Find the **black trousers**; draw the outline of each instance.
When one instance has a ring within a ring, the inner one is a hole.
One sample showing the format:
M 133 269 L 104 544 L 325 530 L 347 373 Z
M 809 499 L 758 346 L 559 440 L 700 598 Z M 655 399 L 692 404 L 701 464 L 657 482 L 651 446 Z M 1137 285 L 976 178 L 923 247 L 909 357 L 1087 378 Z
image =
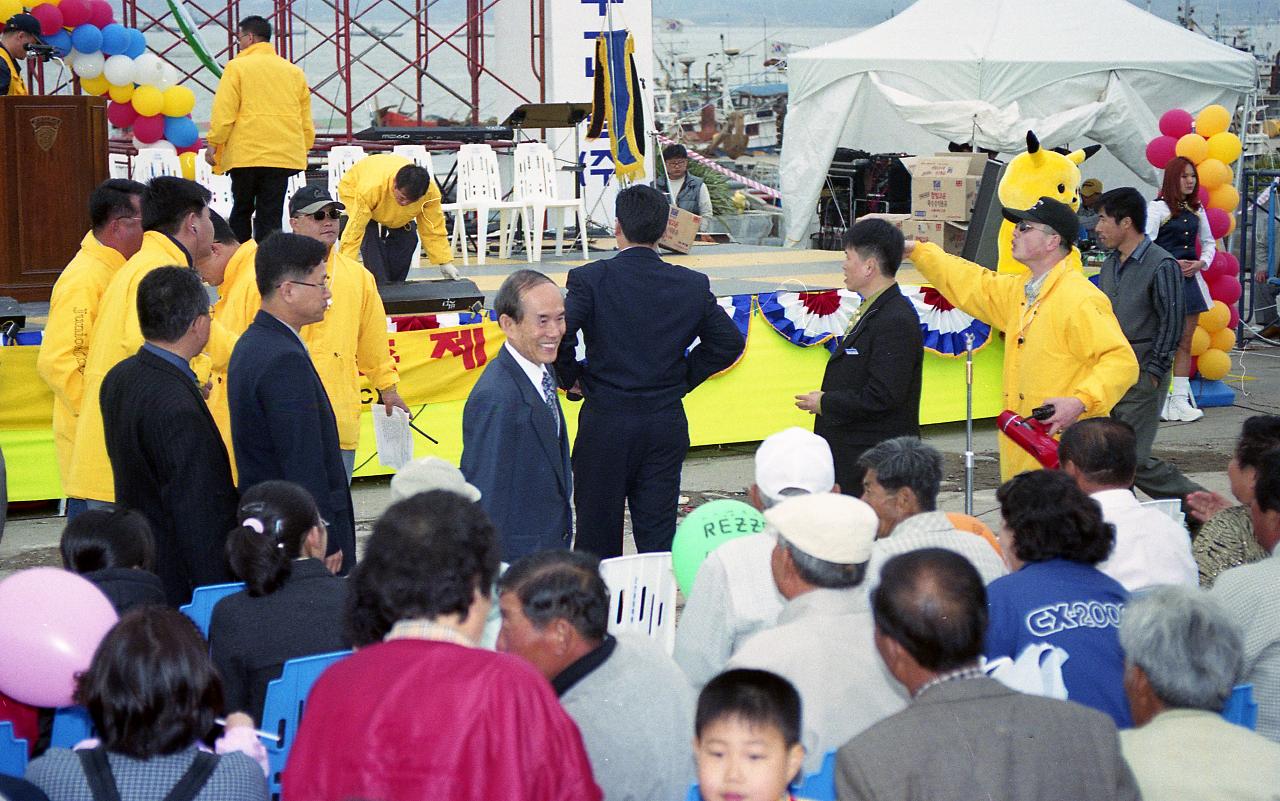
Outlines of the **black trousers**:
M 416 221 L 400 228 L 389 228 L 372 221 L 367 224 L 364 237 L 361 243 L 361 254 L 364 265 L 374 276 L 377 284 L 398 283 L 404 282 L 410 268 L 415 247 L 419 239 Z
M 233 204 L 228 223 L 239 241 L 246 242 L 252 238 L 260 242 L 272 233 L 281 229 L 285 198 L 288 181 L 299 170 L 271 167 L 241 167 L 228 170 L 231 181 Z
M 588 399 L 581 411 L 572 459 L 577 530 L 575 550 L 587 551 L 603 559 L 622 556 L 624 501 L 630 511 L 634 538 L 639 552 L 669 551 L 674 537 L 682 465 L 689 446 L 687 419 L 681 404 L 648 413 L 608 411 L 594 407 Z

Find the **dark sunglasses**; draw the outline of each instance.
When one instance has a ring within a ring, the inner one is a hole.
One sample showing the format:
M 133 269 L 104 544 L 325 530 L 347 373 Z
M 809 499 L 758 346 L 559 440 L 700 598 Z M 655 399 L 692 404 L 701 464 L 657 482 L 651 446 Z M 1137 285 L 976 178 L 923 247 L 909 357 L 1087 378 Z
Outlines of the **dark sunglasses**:
M 317 211 L 309 214 L 299 214 L 294 216 L 305 217 L 309 217 L 318 222 L 328 219 L 333 220 L 340 220 L 341 212 L 335 208 Z

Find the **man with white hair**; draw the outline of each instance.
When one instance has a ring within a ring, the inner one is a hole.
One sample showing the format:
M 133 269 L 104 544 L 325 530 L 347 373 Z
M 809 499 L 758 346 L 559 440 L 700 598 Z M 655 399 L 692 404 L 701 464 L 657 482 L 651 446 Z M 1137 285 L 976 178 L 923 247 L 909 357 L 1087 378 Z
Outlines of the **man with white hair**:
M 1155 588 L 1127 604 L 1118 634 L 1126 657 L 1125 687 L 1136 727 L 1120 732 L 1121 747 L 1145 801 L 1228 801 L 1261 801 L 1280 797 L 1280 746 L 1245 728 L 1225 721 L 1220 715 L 1245 660 L 1241 630 L 1218 604 L 1197 589 L 1175 585 Z
M 698 571 L 677 628 L 674 657 L 697 690 L 722 670 L 737 646 L 760 629 L 774 624 L 784 601 L 772 581 L 770 562 L 775 539 L 766 533 L 757 533 L 726 542 L 708 554 Z M 755 481 L 747 491 L 751 503 L 761 512 L 790 496 L 837 491 L 832 454 L 825 438 L 794 426 L 765 438 L 755 455 Z
M 804 708 L 802 742 L 806 749 L 805 771 L 818 771 L 827 752 L 834 750 L 870 726 L 906 707 L 907 696 L 887 671 L 874 646 L 874 624 L 869 607 L 858 588 L 866 575 L 878 524 L 874 510 L 863 501 L 833 492 L 790 498 L 765 511 L 766 533 L 776 538 L 771 559 L 773 581 L 786 602 L 775 626 L 755 634 L 732 656 L 727 667 L 768 670 L 789 680 L 798 690 Z

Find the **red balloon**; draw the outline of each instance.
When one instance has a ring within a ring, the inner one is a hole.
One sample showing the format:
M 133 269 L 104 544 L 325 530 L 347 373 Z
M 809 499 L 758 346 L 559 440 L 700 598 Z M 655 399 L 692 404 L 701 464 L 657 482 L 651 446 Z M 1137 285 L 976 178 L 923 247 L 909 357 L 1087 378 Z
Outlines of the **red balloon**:
M 1207 208 L 1210 200 L 1208 191 L 1201 185 L 1197 184 L 1197 197 L 1201 206 Z
M 1242 287 L 1239 279 L 1234 276 L 1219 276 L 1209 281 L 1210 295 L 1215 300 L 1219 300 L 1231 307 L 1238 301 L 1242 293 Z
M 1176 139 L 1193 131 L 1194 119 L 1190 113 L 1182 109 L 1175 109 L 1168 110 L 1159 120 L 1159 129 L 1163 135 Z
M 114 22 L 114 12 L 109 0 L 90 0 L 90 14 L 89 23 L 101 28 Z
M 1229 322 L 1227 327 L 1232 330 L 1236 330 L 1240 320 L 1238 307 L 1234 304 L 1230 304 L 1229 309 L 1230 315 Z
M 91 15 L 91 10 L 88 0 L 62 0 L 58 7 L 62 14 L 64 26 L 73 28 L 88 22 Z
M 126 129 L 133 126 L 138 116 L 131 103 L 118 103 L 114 101 L 109 101 L 106 112 L 108 121 L 117 128 Z
M 1170 136 L 1161 136 L 1154 139 L 1147 145 L 1146 156 L 1149 162 L 1158 169 L 1164 169 L 1168 163 L 1176 154 L 1177 139 Z
M 1214 208 L 1207 208 L 1205 211 L 1209 223 L 1211 234 L 1215 240 L 1224 237 L 1230 227 L 1230 217 L 1227 212 Z
M 47 3 L 32 8 L 29 13 L 37 19 L 41 27 L 41 35 L 50 36 L 61 31 L 64 25 L 63 14 L 58 7 Z
M 1194 376 L 1198 374 L 1198 357 L 1190 357 L 1189 370 L 1190 370 L 1189 375 Z
M 1239 264 L 1237 258 L 1232 254 L 1224 250 L 1218 250 L 1215 255 L 1214 259 L 1205 274 L 1206 281 L 1219 276 L 1237 276 L 1239 272 Z
M 189 152 L 194 153 L 198 153 L 200 149 L 204 147 L 203 140 L 197 139 L 195 143 L 189 146 L 181 148 L 177 148 L 177 152 L 180 154 Z
M 145 144 L 151 144 L 163 138 L 164 132 L 164 115 L 154 115 L 152 116 L 139 116 L 133 124 L 134 136 L 141 142 Z

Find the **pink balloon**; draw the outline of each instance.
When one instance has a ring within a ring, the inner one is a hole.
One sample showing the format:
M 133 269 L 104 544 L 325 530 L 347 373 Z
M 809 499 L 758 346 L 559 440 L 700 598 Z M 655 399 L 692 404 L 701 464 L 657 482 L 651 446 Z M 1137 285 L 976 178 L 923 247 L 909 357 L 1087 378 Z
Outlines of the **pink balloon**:
M 1211 234 L 1215 240 L 1225 236 L 1230 227 L 1230 218 L 1227 212 L 1214 208 L 1206 208 L 1205 212 L 1209 223 Z
M 62 14 L 64 26 L 73 28 L 88 22 L 91 15 L 91 8 L 87 0 L 62 0 L 58 7 Z
M 163 138 L 164 132 L 164 115 L 155 115 L 151 116 L 138 116 L 133 125 L 134 136 L 140 141 L 146 144 L 151 144 Z
M 1209 193 L 1202 185 L 1197 184 L 1197 197 L 1202 207 L 1207 208 L 1210 200 Z
M 1161 136 L 1154 139 L 1147 145 L 1146 156 L 1149 162 L 1158 169 L 1163 169 L 1176 154 L 1177 139 L 1171 136 Z
M 117 128 L 126 129 L 133 126 L 138 116 L 131 103 L 120 103 L 113 101 L 109 101 L 106 112 L 108 121 Z
M 1176 139 L 1193 131 L 1194 118 L 1190 113 L 1182 109 L 1175 109 L 1168 110 L 1159 120 L 1159 129 L 1163 135 Z
M 1230 315 L 1229 322 L 1227 327 L 1232 330 L 1236 329 L 1240 320 L 1238 307 L 1234 304 L 1230 304 L 1229 309 Z
M 1237 276 L 1239 272 L 1239 264 L 1237 258 L 1232 254 L 1224 250 L 1218 250 L 1215 255 L 1214 259 L 1205 274 L 1206 281 L 1221 276 Z
M 46 3 L 33 8 L 28 12 L 37 19 L 41 27 L 41 35 L 50 36 L 61 31 L 64 25 L 63 13 L 59 9 L 59 7 Z
M 114 21 L 114 12 L 109 0 L 90 0 L 90 14 L 89 23 L 101 29 Z
M 1242 287 L 1238 278 L 1234 276 L 1219 276 L 1209 281 L 1210 294 L 1213 299 L 1221 301 L 1229 306 L 1235 304 L 1239 299 L 1242 293 Z
M 77 674 L 87 669 L 98 645 L 117 620 L 115 609 L 99 589 L 81 576 L 57 568 L 41 567 L 20 571 L 0 582 L 0 691 L 23 703 L 41 707 L 59 707 L 71 704 Z

